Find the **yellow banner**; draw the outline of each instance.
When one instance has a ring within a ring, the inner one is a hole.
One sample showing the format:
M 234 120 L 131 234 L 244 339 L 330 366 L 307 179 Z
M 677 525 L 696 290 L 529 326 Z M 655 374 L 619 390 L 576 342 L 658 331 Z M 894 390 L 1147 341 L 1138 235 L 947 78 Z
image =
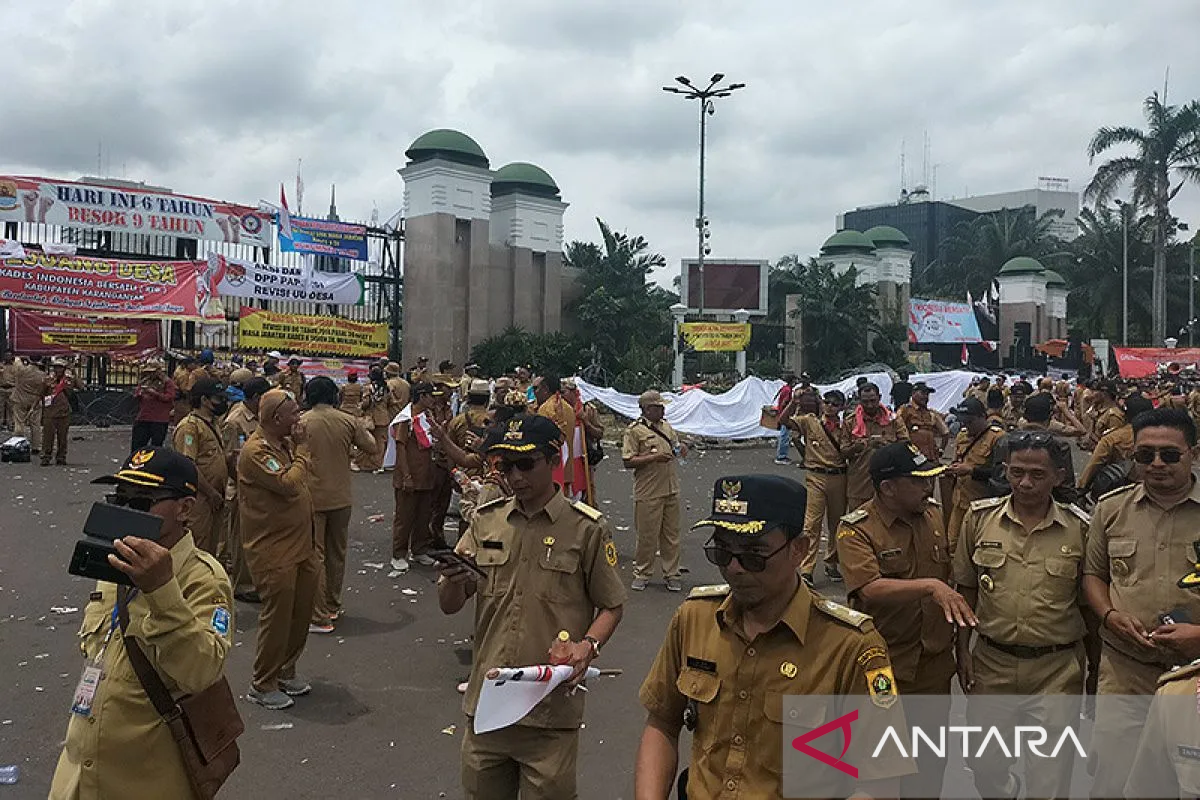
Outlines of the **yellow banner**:
M 747 323 L 695 323 L 682 323 L 681 332 L 688 346 L 697 351 L 743 351 L 748 346 L 751 336 L 751 325 Z
M 370 357 L 387 355 L 388 327 L 386 323 L 360 323 L 337 317 L 275 313 L 243 306 L 239 324 L 239 346 L 248 349 L 274 349 L 311 354 Z

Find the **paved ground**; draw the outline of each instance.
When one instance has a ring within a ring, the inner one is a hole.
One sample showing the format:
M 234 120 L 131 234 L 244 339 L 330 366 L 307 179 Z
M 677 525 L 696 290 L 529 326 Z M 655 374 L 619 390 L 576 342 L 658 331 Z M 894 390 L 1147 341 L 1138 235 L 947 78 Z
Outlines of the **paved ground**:
M 245 702 L 241 707 L 248 731 L 241 740 L 243 763 L 224 792 L 230 797 L 365 798 L 459 797 L 458 753 L 463 719 L 455 686 L 469 671 L 470 607 L 455 617 L 444 617 L 437 607 L 432 571 L 419 569 L 396 579 L 387 578 L 392 504 L 390 476 L 357 475 L 347 579 L 347 615 L 333 636 L 311 636 L 299 670 L 315 684 L 313 693 L 285 712 L 270 712 Z M 53 607 L 79 608 L 86 604 L 89 585 L 65 570 L 88 509 L 102 494 L 87 481 L 113 470 L 126 451 L 127 431 L 77 429 L 69 468 L 0 464 L 0 546 L 0 734 L 0 765 L 20 764 L 22 775 L 18 786 L 0 786 L 0 799 L 45 797 L 67 722 L 70 697 L 82 665 L 75 644 L 80 612 L 52 612 Z M 658 584 L 630 597 L 623 622 L 600 665 L 625 669 L 625 675 L 592 688 L 581 745 L 580 796 L 586 800 L 631 798 L 633 758 L 644 715 L 635 696 L 668 620 L 681 599 Z M 773 449 L 696 452 L 681 466 L 685 525 L 705 514 L 712 482 L 722 474 L 769 470 L 802 478 L 800 470 L 772 465 Z M 626 579 L 633 550 L 631 480 L 611 453 L 598 470 L 600 506 L 611 520 Z M 239 604 L 236 615 L 236 643 L 226 671 L 236 691 L 245 691 L 250 676 L 257 607 Z M 719 582 L 719 572 L 704 560 L 699 534 L 685 538 L 684 560 L 687 584 Z M 385 522 L 370 523 L 368 516 L 385 513 Z M 263 728 L 289 722 L 290 730 Z

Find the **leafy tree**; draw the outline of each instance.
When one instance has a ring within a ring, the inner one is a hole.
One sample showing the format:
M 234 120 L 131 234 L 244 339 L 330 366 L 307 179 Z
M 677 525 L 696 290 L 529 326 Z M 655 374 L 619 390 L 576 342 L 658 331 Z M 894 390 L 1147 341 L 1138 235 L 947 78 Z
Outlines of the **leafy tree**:
M 501 333 L 482 341 L 472 349 L 471 360 L 479 364 L 483 374 L 495 376 L 506 374 L 518 365 L 531 364 L 544 371 L 566 376 L 575 374 L 584 362 L 586 347 L 578 338 L 562 333 L 532 334 L 519 327 L 510 327 Z
M 1122 146 L 1132 148 L 1134 154 L 1115 157 L 1100 165 L 1084 193 L 1085 200 L 1094 201 L 1099 205 L 1108 204 L 1122 184 L 1132 184 L 1132 202 L 1137 208 L 1149 211 L 1153 217 L 1152 322 L 1151 341 L 1160 346 L 1167 333 L 1167 251 L 1177 228 L 1170 211 L 1170 203 L 1187 182 L 1200 183 L 1200 101 L 1193 101 L 1183 106 L 1169 106 L 1155 93 L 1146 99 L 1143 106 L 1147 127 L 1143 130 L 1128 126 L 1108 126 L 1098 129 L 1087 148 L 1091 160 L 1112 149 Z

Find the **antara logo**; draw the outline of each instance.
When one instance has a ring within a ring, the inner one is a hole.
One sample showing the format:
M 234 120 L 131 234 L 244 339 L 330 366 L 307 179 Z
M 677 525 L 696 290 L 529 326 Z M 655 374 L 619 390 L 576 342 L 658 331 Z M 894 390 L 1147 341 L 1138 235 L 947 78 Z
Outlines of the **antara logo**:
M 902 756 L 918 757 L 922 741 L 929 752 L 939 757 L 946 757 L 948 736 L 959 736 L 961 740 L 961 753 L 964 758 L 982 758 L 994 743 L 1007 758 L 1021 758 L 1023 744 L 1029 753 L 1040 758 L 1056 758 L 1068 741 L 1080 758 L 1086 759 L 1087 755 L 1074 730 L 1069 727 L 1064 729 L 1050 753 L 1045 753 L 1039 749 L 1049 741 L 1049 735 L 1044 727 L 1036 726 L 1015 726 L 1010 733 L 1012 747 L 1000 729 L 994 726 L 985 729 L 979 726 L 952 726 L 936 728 L 936 741 L 920 727 L 915 726 L 911 729 L 908 750 L 894 727 L 888 726 L 872 754 L 873 758 L 878 756 L 890 740 Z M 977 750 L 971 754 L 971 734 L 983 734 Z
M 793 748 L 856 779 L 860 776 L 858 768 L 842 760 L 849 748 L 852 736 L 851 724 L 859 719 L 859 713 L 857 709 L 796 738 L 792 742 Z M 843 732 L 844 740 L 840 756 L 836 758 L 826 753 L 808 746 L 808 742 L 821 737 L 830 732 L 839 729 Z

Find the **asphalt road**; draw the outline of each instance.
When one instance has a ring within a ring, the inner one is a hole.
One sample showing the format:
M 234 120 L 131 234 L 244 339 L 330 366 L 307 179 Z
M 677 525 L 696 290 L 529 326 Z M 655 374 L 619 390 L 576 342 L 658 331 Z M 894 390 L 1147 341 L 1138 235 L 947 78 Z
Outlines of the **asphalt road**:
M 388 578 L 392 497 L 390 476 L 358 475 L 347 570 L 346 615 L 334 635 L 311 636 L 298 668 L 315 690 L 284 712 L 271 712 L 244 701 L 240 707 L 248 730 L 240 740 L 242 761 L 222 797 L 369 798 L 459 798 L 459 752 L 463 719 L 455 686 L 469 671 L 470 606 L 455 617 L 445 617 L 437 607 L 433 571 L 419 568 L 396 579 Z M 0 766 L 15 764 L 22 770 L 19 784 L 0 787 L 0 800 L 45 797 L 66 727 L 71 696 L 82 666 L 76 643 L 80 611 L 87 601 L 89 582 L 66 574 L 66 566 L 88 510 L 103 494 L 88 481 L 116 469 L 127 450 L 128 429 L 73 429 L 70 468 L 0 464 L 0 546 L 0 758 Z M 598 665 L 623 668 L 625 675 L 592 686 L 581 742 L 579 782 L 583 800 L 631 798 L 633 760 L 644 716 L 636 696 L 670 616 L 683 598 L 656 583 L 643 593 L 631 593 L 623 622 Z M 707 512 L 712 482 L 721 475 L 771 471 L 804 479 L 802 470 L 773 465 L 773 447 L 742 450 L 695 452 L 681 465 L 685 527 Z M 627 581 L 634 547 L 631 480 L 611 449 L 598 470 L 599 505 L 610 520 Z M 235 615 L 236 639 L 226 670 L 236 693 L 249 685 L 258 607 L 239 603 Z M 720 582 L 719 572 L 703 558 L 701 533 L 684 538 L 685 586 Z M 374 514 L 385 514 L 384 522 L 367 521 Z M 266 729 L 287 722 L 290 729 Z

